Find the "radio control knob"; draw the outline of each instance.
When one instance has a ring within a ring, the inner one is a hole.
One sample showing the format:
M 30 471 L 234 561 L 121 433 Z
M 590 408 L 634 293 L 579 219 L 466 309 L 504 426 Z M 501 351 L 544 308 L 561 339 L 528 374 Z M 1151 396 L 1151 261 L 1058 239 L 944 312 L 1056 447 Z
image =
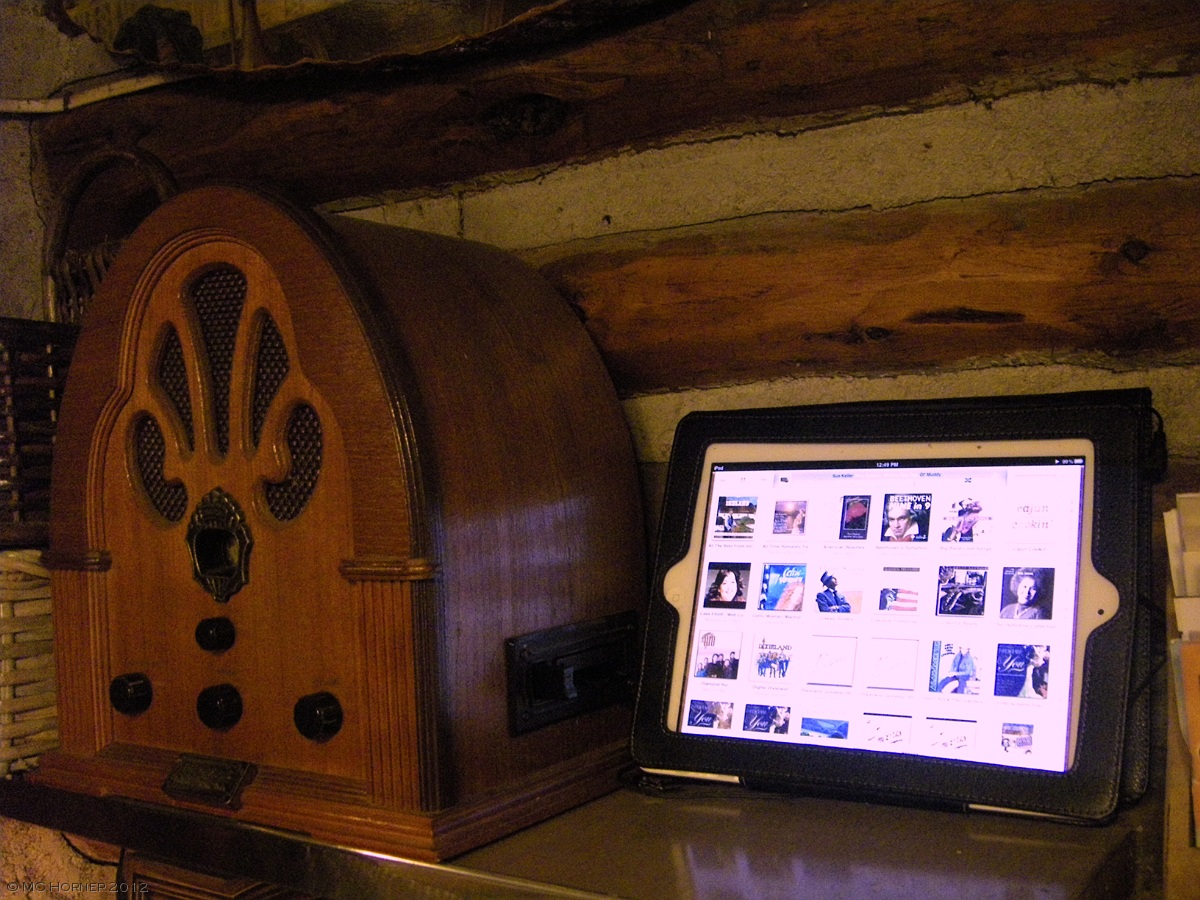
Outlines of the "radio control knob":
M 195 638 L 199 646 L 206 651 L 216 653 L 222 652 L 231 648 L 236 641 L 236 629 L 232 621 L 225 617 L 212 617 L 202 620 L 198 625 L 195 632 Z
M 243 705 L 240 693 L 232 684 L 220 684 L 203 689 L 198 696 L 196 707 L 198 716 L 205 725 L 215 730 L 226 730 L 236 725 L 242 716 Z
M 129 673 L 115 677 L 110 684 L 109 696 L 112 707 L 124 715 L 134 716 L 146 711 L 151 705 L 153 698 L 152 686 L 149 678 L 143 673 Z
M 318 692 L 301 698 L 294 706 L 294 722 L 301 735 L 316 742 L 322 742 L 331 738 L 340 731 L 343 721 L 343 710 L 336 696 L 328 692 Z

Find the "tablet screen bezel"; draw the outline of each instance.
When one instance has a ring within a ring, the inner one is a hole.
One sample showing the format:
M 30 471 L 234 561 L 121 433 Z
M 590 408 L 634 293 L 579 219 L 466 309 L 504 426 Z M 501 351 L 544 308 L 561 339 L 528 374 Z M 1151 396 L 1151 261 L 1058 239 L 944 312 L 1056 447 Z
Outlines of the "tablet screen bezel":
M 1057 580 L 1058 621 L 1054 623 L 1054 643 L 1061 649 L 1064 636 L 1069 641 L 1069 653 L 1056 652 L 1056 659 L 1070 661 L 1057 672 L 1058 690 L 1068 684 L 1069 700 L 1057 704 L 1066 738 L 1039 768 L 1060 772 L 1070 768 L 1075 758 L 1082 693 L 1084 649 L 1092 631 L 1114 617 L 1120 606 L 1116 588 L 1096 570 L 1091 558 L 1095 452 L 1089 439 L 966 442 L 915 442 L 879 444 L 715 443 L 706 448 L 697 494 L 688 553 L 664 575 L 664 597 L 692 627 L 678 629 L 666 724 L 671 731 L 684 731 L 685 693 L 694 676 L 697 623 L 707 617 L 703 605 L 707 561 L 721 556 L 722 538 L 712 536 L 717 498 L 712 487 L 715 469 L 760 473 L 793 469 L 815 475 L 822 472 L 846 485 L 845 491 L 874 491 L 877 511 L 887 484 L 916 484 L 914 477 L 957 468 L 1003 472 L 1010 466 L 1024 469 L 1037 462 L 1069 465 L 1071 472 L 1081 471 L 1077 509 L 1064 511 L 1070 521 L 1062 521 L 1057 539 L 1073 539 L 1075 557 L 1069 580 Z M 754 612 L 721 612 L 731 629 L 750 628 Z M 937 542 L 908 545 L 908 554 L 934 560 Z M 868 540 L 847 542 L 864 560 L 880 543 Z M 831 535 L 807 551 L 812 557 L 831 552 Z M 712 736 L 729 740 L 751 739 L 732 727 L 728 732 L 714 731 Z M 978 644 L 1000 640 L 977 626 Z M 906 550 L 890 547 L 875 556 L 888 554 L 894 562 Z M 815 618 L 810 600 L 805 623 L 812 629 Z M 959 553 L 940 557 L 946 561 L 969 559 Z M 910 628 L 908 633 L 928 636 L 929 628 Z M 1039 623 L 1030 631 L 1047 633 L 1049 623 Z M 871 537 L 878 528 L 878 511 L 871 518 Z M 845 624 L 836 616 L 827 631 Z M 924 609 L 920 613 L 929 624 L 932 610 Z M 726 547 L 726 555 L 738 556 L 734 547 Z M 760 521 L 771 512 L 758 510 Z M 955 758 L 956 752 L 946 752 L 942 758 Z M 815 573 L 808 572 L 808 581 L 815 582 Z M 856 610 L 865 620 L 868 611 Z M 752 676 L 742 673 L 743 684 Z

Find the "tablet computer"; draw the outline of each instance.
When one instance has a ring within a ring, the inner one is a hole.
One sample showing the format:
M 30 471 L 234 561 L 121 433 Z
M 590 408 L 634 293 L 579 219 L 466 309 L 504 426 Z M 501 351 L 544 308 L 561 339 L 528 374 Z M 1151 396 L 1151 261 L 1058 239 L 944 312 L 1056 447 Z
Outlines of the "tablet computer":
M 1139 689 L 1149 650 L 1137 606 L 1149 528 L 1147 487 L 1154 431 L 1148 391 L 1111 391 L 1049 396 L 852 404 L 691 414 L 678 425 L 668 476 L 633 742 L 635 760 L 647 771 L 738 781 L 747 785 L 1096 821 L 1112 815 L 1122 797 L 1138 794 L 1148 740 Z

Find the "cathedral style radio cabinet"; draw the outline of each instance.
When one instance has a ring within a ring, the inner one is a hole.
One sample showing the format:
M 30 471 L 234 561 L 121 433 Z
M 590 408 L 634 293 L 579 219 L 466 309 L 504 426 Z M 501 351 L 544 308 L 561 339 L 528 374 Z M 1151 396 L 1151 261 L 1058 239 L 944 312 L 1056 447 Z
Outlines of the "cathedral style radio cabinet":
M 160 206 L 127 240 L 84 320 L 64 396 L 54 461 L 48 564 L 52 571 L 61 748 L 43 757 L 35 778 L 52 786 L 200 810 L 349 847 L 421 859 L 445 859 L 613 789 L 626 756 L 645 575 L 642 515 L 630 434 L 608 375 L 582 324 L 559 295 L 522 263 L 495 248 L 341 217 L 319 218 L 244 187 L 210 186 L 181 193 Z

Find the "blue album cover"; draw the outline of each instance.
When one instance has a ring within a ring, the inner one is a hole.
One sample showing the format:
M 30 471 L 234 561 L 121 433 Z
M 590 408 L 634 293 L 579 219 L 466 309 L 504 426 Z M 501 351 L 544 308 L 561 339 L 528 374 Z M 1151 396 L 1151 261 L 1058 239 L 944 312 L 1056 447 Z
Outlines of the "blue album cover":
M 693 700 L 689 704 L 688 725 L 694 727 L 704 727 L 718 729 L 731 729 L 734 707 L 733 702 L 717 701 Z
M 792 644 L 785 642 L 778 642 L 765 638 L 757 645 L 755 664 L 757 677 L 769 680 L 779 680 L 787 677 L 792 657 Z
M 743 730 L 749 732 L 783 734 L 787 734 L 790 722 L 791 708 L 787 706 L 752 704 L 747 704 L 743 722 Z
M 969 647 L 959 643 L 943 641 L 933 641 L 932 646 L 929 688 L 931 692 L 947 694 L 980 694 L 981 683 L 977 673 L 978 661 Z
M 759 610 L 799 612 L 802 607 L 805 592 L 806 564 L 766 564 L 763 569 L 762 588 L 758 605 Z
M 1048 696 L 1050 648 L 1045 645 L 1013 644 L 1000 644 L 997 649 L 995 696 L 1044 699 Z
M 825 718 L 801 717 L 801 736 L 844 740 L 849 738 L 849 722 L 845 720 Z

